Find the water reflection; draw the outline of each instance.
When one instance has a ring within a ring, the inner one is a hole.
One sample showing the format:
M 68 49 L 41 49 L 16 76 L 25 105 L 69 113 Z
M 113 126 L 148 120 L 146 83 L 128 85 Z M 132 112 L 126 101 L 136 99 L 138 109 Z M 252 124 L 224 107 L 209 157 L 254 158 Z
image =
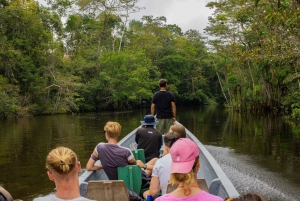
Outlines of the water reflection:
M 237 188 L 240 193 L 251 191 L 260 193 L 270 200 L 300 200 L 300 174 L 298 170 L 300 163 L 300 141 L 299 128 L 283 121 L 280 117 L 266 115 L 262 116 L 241 115 L 226 109 L 208 106 L 188 108 L 178 107 L 177 119 L 201 140 L 213 155 Z M 10 191 L 15 198 L 20 198 L 24 200 L 31 200 L 40 194 L 46 194 L 54 189 L 54 184 L 46 177 L 45 160 L 46 155 L 51 149 L 61 145 L 69 147 L 76 152 L 84 167 L 93 149 L 98 142 L 105 141 L 102 130 L 106 122 L 110 120 L 119 122 L 122 126 L 122 134 L 121 138 L 138 126 L 146 113 L 151 111 L 144 109 L 132 112 L 100 113 L 89 113 L 77 115 L 65 115 L 32 117 L 19 119 L 0 120 L 0 184 Z
M 216 146 L 207 146 L 208 149 L 216 159 L 237 188 L 240 193 L 251 191 L 257 192 L 263 195 L 269 200 L 300 200 L 300 174 L 298 168 L 300 164 L 299 149 L 300 149 L 299 142 L 299 128 L 292 126 L 280 117 L 272 115 L 255 116 L 238 114 L 230 110 L 214 110 L 209 108 L 203 111 L 203 116 L 195 110 L 181 118 L 180 122 L 188 127 L 204 144 Z M 230 151 L 221 147 L 231 147 Z

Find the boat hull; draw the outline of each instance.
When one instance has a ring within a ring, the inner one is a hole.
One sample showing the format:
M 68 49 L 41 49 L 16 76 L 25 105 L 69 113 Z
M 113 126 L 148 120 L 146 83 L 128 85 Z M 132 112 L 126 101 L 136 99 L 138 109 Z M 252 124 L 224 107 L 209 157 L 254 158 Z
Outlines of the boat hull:
M 187 137 L 194 141 L 198 146 L 200 150 L 200 169 L 197 175 L 199 179 L 200 177 L 205 179 L 211 193 L 215 195 L 219 196 L 223 198 L 233 197 L 237 197 L 239 194 L 235 188 L 232 183 L 228 178 L 219 165 L 208 151 L 204 146 L 190 131 L 186 129 Z M 99 170 L 95 171 L 86 171 L 79 177 L 79 181 L 81 193 L 82 196 L 85 196 L 85 192 L 87 187 L 87 183 L 92 180 L 108 180 L 107 176 L 103 170 Z M 135 135 L 136 129 L 134 130 L 117 143 L 118 145 L 129 148 L 131 144 L 135 142 Z M 100 161 L 95 162 L 100 164 Z M 176 122 L 177 125 L 181 123 Z

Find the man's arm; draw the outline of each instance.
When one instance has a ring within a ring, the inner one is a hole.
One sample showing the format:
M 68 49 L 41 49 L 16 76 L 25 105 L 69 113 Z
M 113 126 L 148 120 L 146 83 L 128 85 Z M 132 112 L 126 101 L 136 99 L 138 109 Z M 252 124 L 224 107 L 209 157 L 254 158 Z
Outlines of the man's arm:
M 150 194 L 153 196 L 157 195 L 159 193 L 160 189 L 160 185 L 159 178 L 157 177 L 152 176 L 150 186 L 149 191 L 145 191 L 143 195 L 144 198 L 147 198 L 147 195 Z
M 173 117 L 173 122 L 177 121 L 176 120 L 176 106 L 175 102 L 171 102 L 172 109 Z
M 136 165 L 137 163 L 136 163 L 135 157 L 132 155 L 132 158 L 130 160 L 128 160 L 128 163 L 129 165 Z M 132 154 L 132 153 L 131 153 Z
M 86 166 L 86 170 L 90 170 L 88 171 L 94 170 L 98 170 L 102 169 L 102 165 L 96 164 L 95 165 L 96 160 L 95 162 L 92 158 L 90 158 Z
M 151 105 L 151 115 L 155 116 L 154 115 L 155 111 L 155 104 L 153 102 Z
M 144 164 L 141 160 L 137 160 L 137 165 L 142 168 L 143 168 L 146 173 L 148 178 L 150 178 L 152 173 L 152 171 L 154 167 L 155 162 L 159 159 L 157 158 L 153 158 L 149 161 L 148 162 L 147 164 L 146 162 L 146 166 L 144 169 Z

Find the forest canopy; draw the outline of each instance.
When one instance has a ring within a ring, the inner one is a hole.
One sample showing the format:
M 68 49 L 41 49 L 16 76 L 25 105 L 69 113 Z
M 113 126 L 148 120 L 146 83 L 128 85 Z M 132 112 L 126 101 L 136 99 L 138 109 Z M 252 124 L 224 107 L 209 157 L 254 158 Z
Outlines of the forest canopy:
M 206 5 L 215 11 L 209 18 L 209 24 L 205 30 L 205 34 L 200 34 L 199 30 L 189 30 L 185 32 L 176 24 L 168 24 L 165 16 L 144 16 L 138 20 L 129 20 L 130 13 L 143 12 L 137 5 L 138 0 L 47 0 L 47 6 L 40 5 L 38 1 L 2 0 L 0 6 L 0 118 L 6 118 L 15 116 L 108 110 L 126 110 L 140 107 L 142 101 L 150 101 L 153 93 L 157 88 L 159 78 L 166 78 L 169 82 L 168 89 L 175 94 L 177 104 L 225 104 L 242 112 L 249 111 L 255 112 L 262 111 L 285 112 L 296 118 L 300 119 L 300 75 L 299 71 L 300 61 L 300 2 L 296 0 L 232 0 L 212 1 Z

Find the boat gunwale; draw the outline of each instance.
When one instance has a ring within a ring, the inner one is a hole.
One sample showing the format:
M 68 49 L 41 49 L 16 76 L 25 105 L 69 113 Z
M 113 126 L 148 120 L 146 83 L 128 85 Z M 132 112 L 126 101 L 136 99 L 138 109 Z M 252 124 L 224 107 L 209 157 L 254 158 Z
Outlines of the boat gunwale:
M 223 186 L 230 198 L 231 197 L 235 197 L 239 196 L 239 194 L 234 186 L 225 173 L 215 159 L 205 147 L 196 137 L 195 135 L 190 132 L 187 128 L 185 128 L 186 130 L 187 135 L 197 144 L 200 150 L 200 154 L 202 153 L 203 155 L 209 163 L 211 165 L 212 169 L 220 180 L 221 180 Z M 176 122 L 177 125 L 182 125 L 178 122 Z M 200 171 L 201 169 L 201 161 L 200 163 Z
M 202 154 L 206 159 L 211 167 L 210 169 L 214 171 L 215 174 L 220 180 L 224 190 L 225 190 L 229 197 L 235 197 L 239 196 L 239 194 L 234 186 L 215 159 L 213 157 L 201 142 L 186 128 L 185 127 L 187 135 L 187 136 L 197 144 L 200 150 L 200 155 Z M 98 175 L 104 174 L 104 170 L 102 169 L 103 170 L 94 171 L 90 171 L 86 170 L 83 174 L 79 176 L 79 185 L 80 185 L 87 182 L 97 174 Z M 139 126 L 119 141 L 118 144 L 120 146 L 124 146 L 123 144 L 134 135 L 136 131 L 140 126 Z M 179 125 L 183 125 L 176 121 L 175 124 Z M 96 161 L 96 164 L 100 164 L 100 161 Z M 198 174 L 201 170 L 201 167 L 199 171 Z M 208 183 L 209 187 L 210 183 Z

